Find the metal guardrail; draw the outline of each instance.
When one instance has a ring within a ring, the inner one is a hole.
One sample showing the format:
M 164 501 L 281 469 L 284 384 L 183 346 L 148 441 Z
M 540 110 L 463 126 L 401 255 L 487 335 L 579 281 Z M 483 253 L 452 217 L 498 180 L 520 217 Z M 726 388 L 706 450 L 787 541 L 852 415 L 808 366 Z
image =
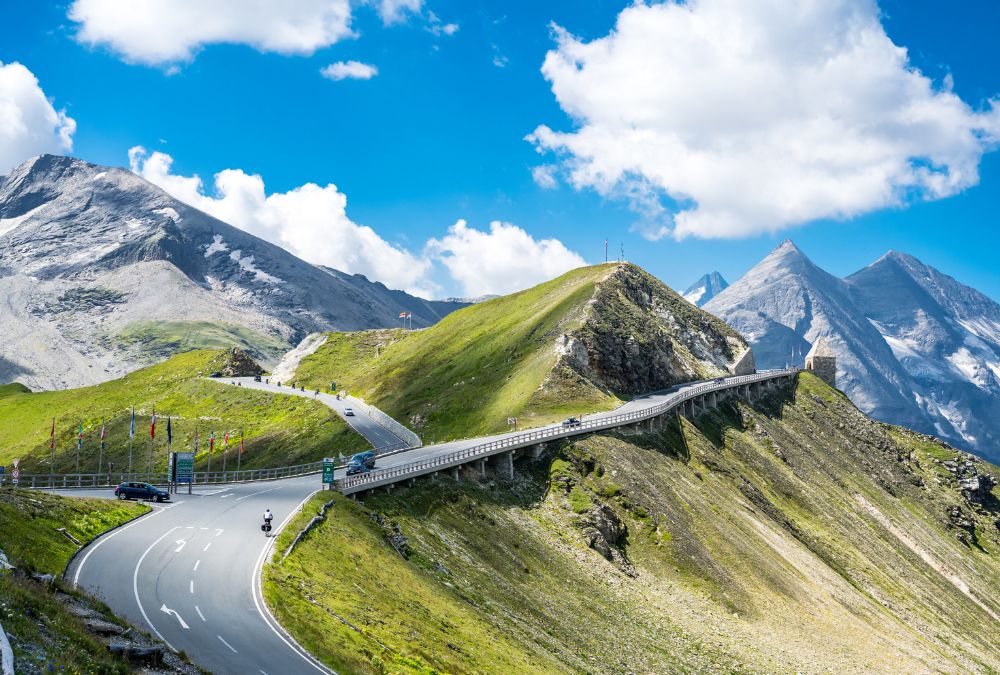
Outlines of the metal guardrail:
M 622 426 L 646 420 L 664 414 L 682 403 L 707 393 L 722 391 L 749 384 L 787 376 L 799 372 L 798 367 L 729 378 L 722 383 L 709 382 L 682 392 L 678 392 L 663 402 L 645 409 L 582 422 L 578 427 L 551 427 L 527 431 L 430 459 L 339 479 L 335 484 L 336 489 L 344 491 L 402 476 L 417 475 L 434 470 L 463 464 L 473 458 L 485 458 L 506 449 L 514 449 L 538 443 Z
M 90 488 L 111 487 L 123 482 L 145 482 L 155 485 L 167 485 L 164 473 L 133 473 L 119 472 L 110 474 L 48 474 L 20 475 L 19 487 L 47 489 Z M 243 470 L 235 471 L 194 471 L 194 485 L 263 481 L 322 472 L 322 461 L 289 466 Z M 340 465 L 347 465 L 346 458 Z
M 394 447 L 400 444 L 393 444 L 394 449 L 406 448 L 410 449 L 422 447 L 422 442 L 419 436 L 396 420 L 392 418 L 380 410 L 355 397 L 349 397 L 360 403 L 360 409 L 366 413 L 371 419 L 397 437 L 401 440 L 402 445 L 398 447 Z M 380 448 L 383 452 L 386 448 Z

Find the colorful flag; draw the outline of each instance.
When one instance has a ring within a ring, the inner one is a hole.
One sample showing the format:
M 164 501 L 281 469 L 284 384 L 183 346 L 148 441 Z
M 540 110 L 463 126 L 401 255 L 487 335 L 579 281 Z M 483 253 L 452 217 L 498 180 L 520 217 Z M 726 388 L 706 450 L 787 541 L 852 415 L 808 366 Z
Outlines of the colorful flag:
M 50 450 L 54 450 L 54 441 L 55 421 L 53 416 L 52 420 L 52 424 L 50 434 Z
M 240 449 L 239 451 L 241 455 L 245 452 L 245 448 L 244 441 L 242 434 L 241 433 L 240 444 Z
M 155 408 L 153 414 L 151 415 L 150 430 L 150 435 L 151 439 L 155 439 L 155 425 L 156 421 Z
M 194 451 L 196 455 L 198 451 L 198 433 L 197 429 L 195 429 L 194 434 Z
M 228 431 L 226 431 L 224 437 L 224 447 L 228 447 L 229 440 L 229 436 Z
M 134 406 L 132 407 L 131 416 L 130 434 L 130 439 L 133 439 L 135 434 L 135 415 Z
M 407 314 L 408 313 L 404 311 L 399 313 L 399 318 L 406 318 Z
M 102 423 L 100 435 L 101 443 L 101 450 L 103 451 L 105 448 L 105 440 L 106 436 L 104 420 L 102 418 Z
M 168 446 L 170 445 L 172 441 L 172 436 L 171 419 L 168 415 L 167 432 L 167 438 Z
M 82 449 L 83 439 L 83 435 L 82 420 L 79 427 L 78 438 L 78 450 Z
M 210 455 L 214 450 L 214 429 L 210 434 Z

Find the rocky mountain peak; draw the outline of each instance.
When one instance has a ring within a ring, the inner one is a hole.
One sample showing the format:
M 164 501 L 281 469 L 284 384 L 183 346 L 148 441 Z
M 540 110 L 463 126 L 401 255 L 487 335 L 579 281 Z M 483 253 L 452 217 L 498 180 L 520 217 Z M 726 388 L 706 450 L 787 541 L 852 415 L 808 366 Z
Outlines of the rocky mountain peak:
M 717 270 L 702 276 L 683 293 L 683 297 L 696 306 L 701 307 L 714 297 L 723 291 L 729 284 Z

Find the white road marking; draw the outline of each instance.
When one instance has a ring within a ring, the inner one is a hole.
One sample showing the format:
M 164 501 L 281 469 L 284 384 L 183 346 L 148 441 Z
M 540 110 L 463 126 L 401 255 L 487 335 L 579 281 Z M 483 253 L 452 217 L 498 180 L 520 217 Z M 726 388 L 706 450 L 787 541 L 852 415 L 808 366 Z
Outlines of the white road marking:
M 199 607 L 195 605 L 196 612 L 203 622 L 207 622 Z
M 219 635 L 217 635 L 218 639 L 235 654 L 239 652 L 234 648 Z
M 261 494 L 279 489 L 280 489 L 280 486 L 260 491 L 239 497 L 235 500 L 237 501 Z
M 187 542 L 183 539 L 179 539 L 174 543 L 179 545 L 178 546 L 175 550 L 175 553 L 179 552 L 183 549 Z
M 189 591 L 192 595 L 194 592 L 194 581 L 192 580 L 190 580 L 189 585 Z
M 196 562 L 193 569 L 193 573 L 197 571 L 199 566 L 200 566 L 200 559 L 196 561 Z
M 211 545 L 211 542 L 208 542 L 205 546 L 203 550 L 203 552 L 207 552 L 207 551 Z
M 322 665 L 312 657 L 289 635 L 275 626 L 277 622 L 270 613 L 263 600 L 262 591 L 260 586 L 263 563 L 268 552 L 273 546 L 275 539 L 268 538 L 257 560 L 251 580 L 251 589 L 255 606 L 261 617 L 276 636 L 311 666 L 322 673 L 330 673 L 334 672 Z M 293 509 L 282 523 L 278 526 L 275 538 L 281 530 L 302 508 L 311 497 L 320 491 L 316 490 L 308 495 Z
M 207 530 L 210 528 L 206 527 L 201 527 L 200 530 Z
M 155 510 L 146 517 L 141 517 L 130 523 L 110 533 L 106 536 L 101 538 L 90 547 L 88 551 L 79 564 L 74 574 L 73 585 L 77 586 L 82 569 L 94 551 L 109 539 L 141 522 L 145 522 L 154 517 L 167 508 Z
M 190 628 L 176 610 L 169 609 L 165 604 L 160 607 L 162 612 L 166 613 L 166 614 L 175 616 L 183 629 L 187 630 Z
M 178 528 L 173 527 L 162 535 L 145 550 L 135 566 L 133 576 L 133 588 L 134 596 L 143 618 L 157 636 L 173 651 L 177 651 L 162 635 L 154 626 L 146 614 L 139 597 L 138 588 L 138 575 L 141 564 L 150 551 L 165 538 Z
M 220 499 L 228 498 L 229 497 L 233 496 L 233 494 L 231 492 L 230 494 L 226 494 L 221 496 Z
M 223 533 L 225 531 L 222 529 L 216 529 L 216 533 L 215 536 L 217 537 Z

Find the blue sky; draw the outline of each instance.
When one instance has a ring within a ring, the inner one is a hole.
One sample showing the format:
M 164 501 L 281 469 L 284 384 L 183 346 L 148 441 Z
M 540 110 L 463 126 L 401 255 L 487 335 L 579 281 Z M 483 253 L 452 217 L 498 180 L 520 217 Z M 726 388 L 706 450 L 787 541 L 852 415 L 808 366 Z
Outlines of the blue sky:
M 19 62 L 32 72 L 47 97 L 76 122 L 71 154 L 96 163 L 129 166 L 128 150 L 136 145 L 171 156 L 173 175 L 200 175 L 210 198 L 212 175 L 227 168 L 262 176 L 268 194 L 288 192 L 306 183 L 334 184 L 347 199 L 347 217 L 354 223 L 371 227 L 381 238 L 421 258 L 429 239 L 441 240 L 459 219 L 484 232 L 492 220 L 512 223 L 536 240 L 554 238 L 589 262 L 602 261 L 604 237 L 610 239 L 613 258 L 621 242 L 627 257 L 680 289 L 714 268 L 732 282 L 787 236 L 820 265 L 834 274 L 849 274 L 891 249 L 907 252 L 996 298 L 1000 298 L 996 259 L 1000 244 L 996 215 L 1000 210 L 1000 157 L 987 149 L 978 165 L 979 181 L 937 199 L 908 198 L 903 205 L 865 207 L 845 218 L 818 217 L 776 232 L 738 231 L 723 238 L 643 237 L 650 214 L 619 191 L 571 182 L 565 151 L 524 140 L 541 125 L 570 134 L 582 126 L 565 112 L 541 68 L 547 52 L 558 47 L 552 24 L 561 26 L 584 43 L 607 36 L 628 3 L 590 0 L 537 3 L 428 1 L 388 26 L 374 6 L 352 6 L 351 23 L 355 36 L 305 54 L 283 54 L 243 44 L 203 44 L 189 58 L 144 65 L 106 43 L 87 45 L 76 39 L 81 25 L 68 19 L 66 4 L 5 2 L 0 32 L 0 62 Z M 947 76 L 956 95 L 972 109 L 981 112 L 1000 91 L 1000 44 L 995 38 L 1000 6 L 993 2 L 940 3 L 927 0 L 883 0 L 881 24 L 893 44 L 908 48 L 909 63 L 941 87 Z M 322 67 L 343 60 L 375 65 L 378 75 L 367 80 L 329 80 L 318 74 Z M 462 277 L 435 263 L 425 270 L 428 292 L 442 296 L 462 294 Z M 554 188 L 542 188 L 530 169 L 542 165 L 560 167 Z M 441 29 L 450 23 L 459 28 L 449 36 Z M 517 276 L 524 271 L 515 266 L 502 273 Z M 661 194 L 661 203 L 680 208 Z

